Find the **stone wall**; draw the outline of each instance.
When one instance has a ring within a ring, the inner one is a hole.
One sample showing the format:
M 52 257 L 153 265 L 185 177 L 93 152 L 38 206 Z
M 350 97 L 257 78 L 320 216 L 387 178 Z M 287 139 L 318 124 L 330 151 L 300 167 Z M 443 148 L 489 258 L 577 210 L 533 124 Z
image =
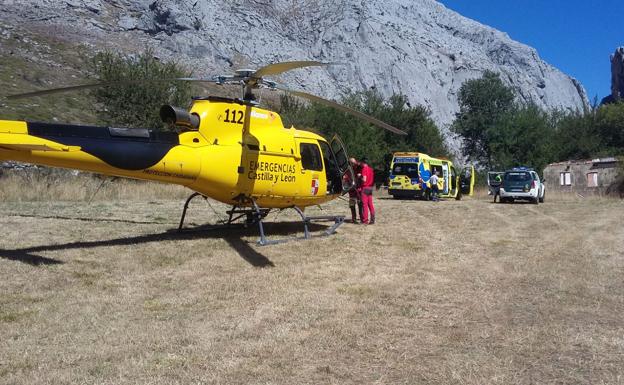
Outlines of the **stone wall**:
M 615 160 L 611 162 L 607 161 L 598 162 L 590 160 L 585 161 L 573 161 L 556 163 L 548 165 L 544 170 L 544 177 L 546 181 L 547 191 L 551 191 L 577 193 L 585 196 L 590 195 L 603 195 L 616 192 L 615 184 L 619 182 L 620 170 L 619 163 Z M 593 187 L 588 186 L 588 173 L 597 173 L 597 186 Z M 561 183 L 561 173 L 569 173 L 571 185 Z

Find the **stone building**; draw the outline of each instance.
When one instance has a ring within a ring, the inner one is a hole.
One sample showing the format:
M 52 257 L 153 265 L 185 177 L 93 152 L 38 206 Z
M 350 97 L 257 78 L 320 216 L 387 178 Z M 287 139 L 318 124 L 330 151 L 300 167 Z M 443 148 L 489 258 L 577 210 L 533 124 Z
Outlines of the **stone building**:
M 544 170 L 544 178 L 546 182 L 547 191 L 574 192 L 583 195 L 592 195 L 596 194 L 601 195 L 613 194 L 622 196 L 624 186 L 622 172 L 624 166 L 621 161 L 613 157 L 599 159 L 561 162 L 549 164 Z

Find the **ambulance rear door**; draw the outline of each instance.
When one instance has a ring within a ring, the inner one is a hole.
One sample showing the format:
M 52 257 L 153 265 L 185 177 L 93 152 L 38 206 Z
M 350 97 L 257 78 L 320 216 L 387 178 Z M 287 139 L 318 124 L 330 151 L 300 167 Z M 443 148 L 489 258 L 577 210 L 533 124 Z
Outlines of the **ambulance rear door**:
M 460 187 L 462 195 L 467 195 L 472 196 L 473 194 L 475 179 L 475 174 L 474 165 L 464 167 L 460 175 Z
M 441 191 L 442 195 L 448 195 L 450 190 L 449 191 L 450 185 L 450 169 L 449 162 L 443 160 L 442 165 L 442 173 L 441 178 L 443 182 L 443 187 Z
M 451 198 L 452 197 L 456 198 L 458 195 L 458 190 L 457 192 L 458 186 L 459 178 L 458 178 L 456 170 L 454 166 L 450 164 L 450 176 L 449 180 L 450 184 L 450 190 L 449 194 Z

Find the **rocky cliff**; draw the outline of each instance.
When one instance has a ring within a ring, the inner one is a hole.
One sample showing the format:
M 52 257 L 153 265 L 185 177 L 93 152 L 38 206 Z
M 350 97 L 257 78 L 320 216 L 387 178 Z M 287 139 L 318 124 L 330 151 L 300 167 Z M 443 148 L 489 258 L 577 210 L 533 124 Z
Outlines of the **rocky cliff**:
M 618 47 L 612 55 L 610 55 L 611 69 L 611 94 L 606 97 L 602 100 L 602 103 L 609 103 L 620 100 L 624 99 L 624 47 Z
M 22 1 L 2 0 L 0 24 L 18 34 L 20 30 L 31 30 L 95 49 L 106 47 L 132 52 L 151 45 L 163 58 L 175 58 L 194 69 L 195 75 L 210 76 L 242 67 L 253 67 L 277 61 L 311 59 L 344 63 L 339 66 L 298 70 L 279 79 L 294 88 L 298 87 L 333 99 L 345 91 L 375 88 L 385 95 L 400 93 L 407 95 L 411 103 L 428 105 L 438 123 L 449 124 L 458 108 L 456 95 L 463 81 L 480 76 L 485 69 L 500 72 L 504 81 L 516 90 L 520 99 L 548 109 L 581 109 L 588 104 L 584 89 L 578 82 L 541 60 L 534 49 L 512 40 L 506 34 L 461 16 L 433 0 L 130 0 L 31 0 L 26 7 Z

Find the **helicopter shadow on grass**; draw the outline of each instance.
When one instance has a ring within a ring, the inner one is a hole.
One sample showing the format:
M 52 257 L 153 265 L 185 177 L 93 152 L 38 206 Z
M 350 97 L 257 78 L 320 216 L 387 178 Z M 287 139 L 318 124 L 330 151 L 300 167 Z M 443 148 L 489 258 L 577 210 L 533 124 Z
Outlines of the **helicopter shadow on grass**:
M 92 222 L 112 222 L 132 224 L 161 224 L 161 222 L 155 221 L 144 221 L 134 220 L 120 219 L 108 218 L 104 219 L 84 217 L 61 216 L 59 215 L 47 215 L 25 214 L 10 214 L 9 217 L 31 218 L 44 219 L 67 220 L 77 221 Z
M 275 267 L 274 263 L 265 256 L 254 249 L 249 242 L 243 240 L 242 236 L 258 236 L 257 225 L 245 228 L 241 225 L 223 226 L 205 225 L 186 229 L 182 231 L 172 229 L 158 233 L 93 241 L 81 241 L 59 244 L 45 245 L 16 249 L 0 249 L 0 258 L 12 261 L 20 262 L 34 266 L 58 265 L 66 263 L 60 260 L 43 256 L 37 254 L 41 252 L 116 246 L 129 246 L 155 242 L 179 240 L 210 239 L 222 238 L 247 262 L 252 266 L 261 268 L 268 267 Z M 265 222 L 265 231 L 272 236 L 291 236 L 304 230 L 302 222 Z M 312 223 L 308 225 L 310 231 L 317 232 L 325 229 L 330 226 Z

